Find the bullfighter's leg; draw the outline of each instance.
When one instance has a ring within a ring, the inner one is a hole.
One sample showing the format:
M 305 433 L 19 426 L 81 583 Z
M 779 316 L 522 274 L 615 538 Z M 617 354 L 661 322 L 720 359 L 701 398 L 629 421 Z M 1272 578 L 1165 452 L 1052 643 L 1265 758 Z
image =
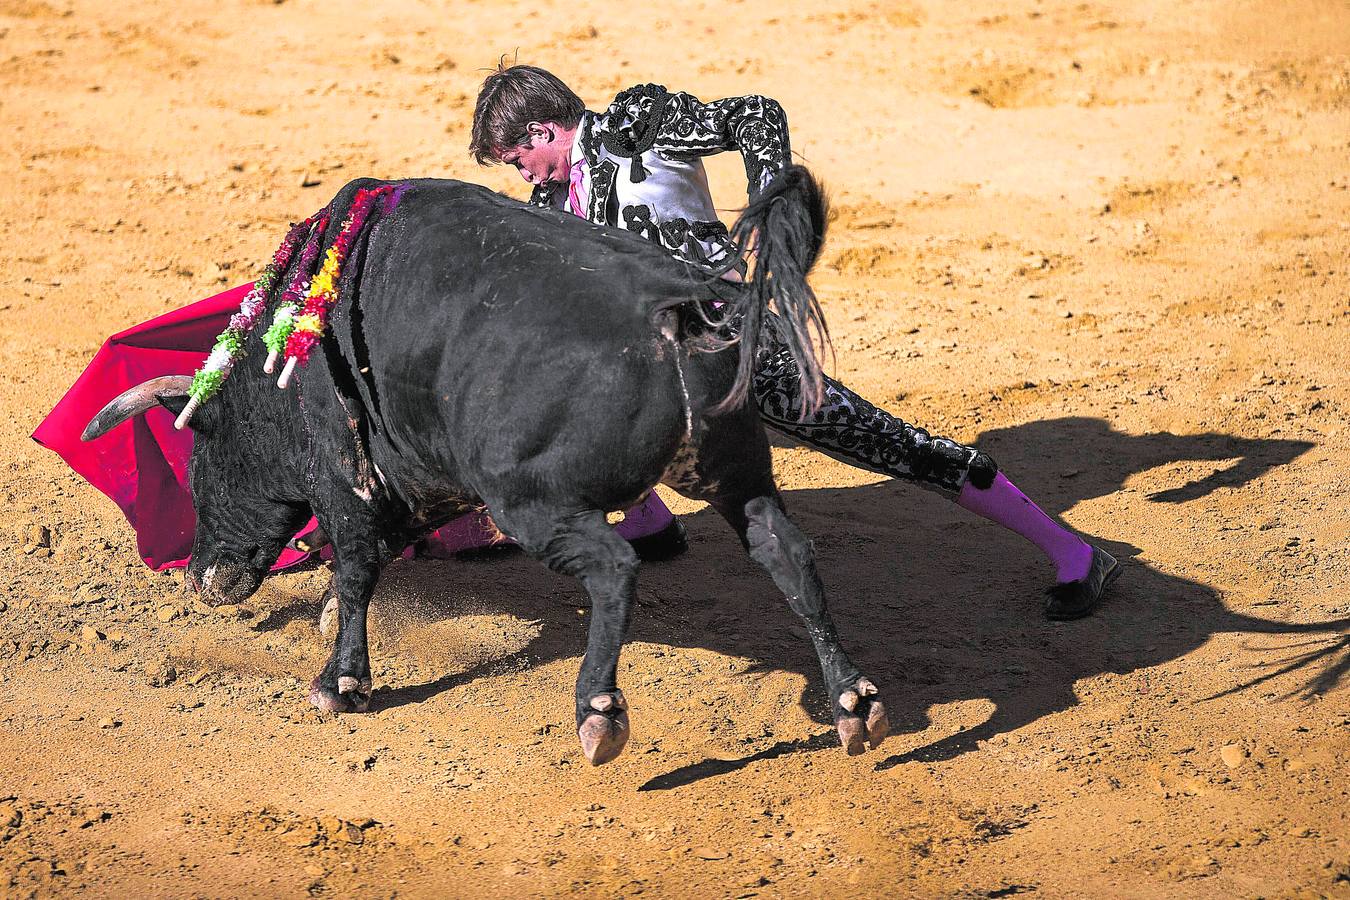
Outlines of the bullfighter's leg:
M 916 484 L 956 501 L 962 507 L 1008 529 L 1036 545 L 1056 568 L 1056 583 L 1047 590 L 1045 613 L 1051 619 L 1075 619 L 1090 613 L 1119 570 L 1115 560 L 1045 514 L 1010 481 L 987 454 L 945 438 L 936 437 L 885 412 L 833 379 L 825 378 L 825 403 L 802 421 L 799 368 L 786 348 L 768 351 L 760 359 L 752 386 L 763 423 L 786 435 L 848 464 Z
M 559 516 L 534 507 L 522 509 L 493 504 L 498 524 L 530 554 L 558 572 L 578 577 L 591 599 L 591 617 L 586 651 L 576 685 L 575 710 L 578 735 L 585 756 L 595 766 L 617 758 L 630 736 L 627 702 L 617 684 L 618 661 L 627 630 L 639 566 L 637 555 L 629 543 L 617 535 L 601 511 L 591 510 Z
M 744 503 L 724 497 L 712 498 L 711 503 L 737 531 L 752 558 L 770 574 L 795 613 L 802 619 L 817 652 L 840 739 L 849 756 L 864 753 L 867 743 L 876 749 L 889 731 L 887 715 L 876 686 L 859 671 L 841 646 L 835 626 L 827 608 L 823 586 L 817 572 L 811 543 L 785 515 L 776 492 L 757 496 Z
M 331 655 L 323 670 L 311 683 L 309 699 L 319 709 L 337 712 L 363 712 L 368 711 L 372 688 L 367 629 L 368 606 L 387 556 L 378 545 L 365 541 L 349 546 L 339 539 L 335 544 L 334 573 L 325 601 L 335 592 L 337 599 L 337 634 Z
M 658 495 L 653 490 L 641 503 L 625 511 L 625 519 L 614 527 L 617 534 L 628 541 L 643 562 L 659 562 L 671 560 L 687 551 L 688 547 L 687 534 L 680 520 L 672 514 Z
M 799 368 L 787 349 L 766 351 L 760 358 L 753 379 L 753 392 L 763 423 L 790 438 L 848 464 L 905 481 L 955 500 L 968 482 L 987 489 L 999 470 L 993 459 L 978 450 L 941 437 L 936 437 L 883 411 L 832 378 L 825 378 L 823 406 L 802 420 Z

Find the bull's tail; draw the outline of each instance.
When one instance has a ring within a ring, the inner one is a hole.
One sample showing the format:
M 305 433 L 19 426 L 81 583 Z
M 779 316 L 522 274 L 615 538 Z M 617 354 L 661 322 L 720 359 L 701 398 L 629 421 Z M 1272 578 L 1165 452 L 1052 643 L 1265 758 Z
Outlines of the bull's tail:
M 830 343 L 823 311 L 807 279 L 824 242 L 828 205 L 822 190 L 806 167 L 787 166 L 743 211 L 731 231 L 735 243 L 755 256 L 752 273 L 735 303 L 734 314 L 740 320 L 739 335 L 741 349 L 736 378 L 729 394 L 714 411 L 721 411 L 742 404 L 748 396 L 761 344 L 775 338 L 794 356 L 801 377 L 802 416 L 819 408 L 823 398 L 823 373 L 819 356 Z

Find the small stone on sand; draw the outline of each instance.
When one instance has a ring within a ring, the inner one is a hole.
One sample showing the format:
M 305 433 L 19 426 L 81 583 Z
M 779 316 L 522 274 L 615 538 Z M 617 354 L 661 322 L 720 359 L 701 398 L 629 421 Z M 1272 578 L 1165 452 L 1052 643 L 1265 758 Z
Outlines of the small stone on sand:
M 152 666 L 147 672 L 148 681 L 151 687 L 163 687 L 171 684 L 178 679 L 178 673 L 175 666 L 166 662 Z
M 377 760 L 377 756 L 373 753 L 352 750 L 344 753 L 341 758 L 346 768 L 352 771 L 367 771 L 373 768 Z

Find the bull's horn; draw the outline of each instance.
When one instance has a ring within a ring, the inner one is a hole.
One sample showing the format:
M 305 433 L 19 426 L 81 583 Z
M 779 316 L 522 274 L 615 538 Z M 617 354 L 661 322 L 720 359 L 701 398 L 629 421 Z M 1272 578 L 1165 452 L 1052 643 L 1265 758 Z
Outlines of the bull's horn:
M 168 375 L 149 380 L 126 391 L 110 402 L 91 420 L 81 435 L 82 441 L 90 441 L 101 436 L 114 427 L 134 416 L 139 415 L 158 404 L 160 400 L 172 397 L 187 396 L 193 377 L 185 375 Z

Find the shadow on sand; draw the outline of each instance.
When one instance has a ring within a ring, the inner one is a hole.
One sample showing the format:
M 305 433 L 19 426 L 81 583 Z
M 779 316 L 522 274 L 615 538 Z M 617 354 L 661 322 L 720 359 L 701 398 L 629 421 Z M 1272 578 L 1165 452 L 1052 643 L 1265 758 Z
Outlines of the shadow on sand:
M 1031 545 L 941 498 L 888 480 L 865 487 L 791 491 L 785 495 L 790 516 L 813 539 L 835 619 L 855 660 L 882 688 L 895 734 L 918 733 L 930 726 L 930 708 L 980 698 L 994 706 L 986 721 L 906 752 L 878 758 L 879 771 L 908 762 L 946 760 L 977 747 L 979 742 L 1076 705 L 1075 682 L 1098 674 L 1142 671 L 1185 656 L 1219 633 L 1272 635 L 1275 645 L 1256 649 L 1285 656 L 1246 682 L 1235 672 L 1233 686 L 1199 702 L 1261 685 L 1291 671 L 1304 676 L 1299 694 L 1323 694 L 1341 685 L 1350 669 L 1350 620 L 1293 625 L 1244 615 L 1227 609 L 1216 591 L 1201 583 L 1159 571 L 1141 562 L 1128 534 L 1087 537 L 1121 559 L 1126 569 L 1095 615 L 1073 623 L 1049 623 L 1039 611 L 1049 568 Z M 644 566 L 630 640 L 700 648 L 754 661 L 750 671 L 788 671 L 806 676 L 805 709 L 824 725 L 829 709 L 819 690 L 818 663 L 795 617 L 716 514 L 707 510 L 686 518 L 692 551 L 674 562 Z M 1312 448 L 1307 442 L 1218 435 L 1122 434 L 1096 418 L 1061 418 L 987 432 L 978 443 L 1052 516 L 1086 500 L 1111 495 L 1131 476 L 1163 465 L 1186 461 L 1235 462 L 1192 481 L 1146 495 L 1148 503 L 1180 504 L 1250 482 Z M 376 690 L 375 709 L 420 702 L 505 665 L 546 662 L 580 655 L 586 638 L 571 605 L 557 603 L 557 593 L 573 584 L 520 556 L 485 563 L 415 562 L 388 573 L 430 601 L 420 617 L 451 618 L 461 611 L 436 598 L 447 582 L 479 598 L 503 594 L 502 611 L 540 621 L 542 629 L 529 646 L 503 659 L 425 683 Z M 739 759 L 710 759 L 677 769 L 646 782 L 641 791 L 675 788 L 786 754 L 838 747 L 834 730 L 784 742 Z M 1165 689 L 1142 674 L 1140 691 Z M 288 621 L 291 613 L 282 609 L 268 619 Z M 504 579 L 525 588 L 501 591 Z

